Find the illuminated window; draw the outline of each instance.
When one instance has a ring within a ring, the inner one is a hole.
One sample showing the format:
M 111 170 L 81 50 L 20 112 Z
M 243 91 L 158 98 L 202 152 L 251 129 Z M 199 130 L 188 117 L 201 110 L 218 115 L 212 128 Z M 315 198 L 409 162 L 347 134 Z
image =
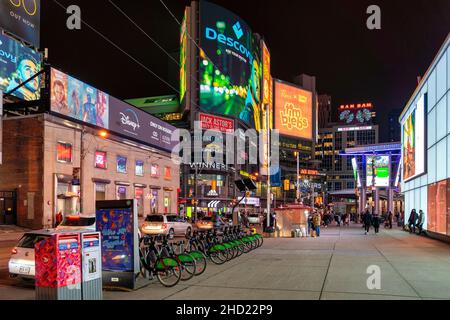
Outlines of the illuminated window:
M 72 144 L 63 142 L 58 142 L 57 145 L 57 161 L 61 163 L 72 163 Z
M 144 162 L 139 160 L 136 160 L 135 165 L 135 175 L 138 176 L 144 176 Z
M 151 177 L 159 177 L 159 166 L 155 164 L 152 164 L 151 167 Z
M 107 169 L 107 152 L 97 151 L 95 153 L 95 168 L 103 169 Z
M 127 173 L 127 158 L 123 156 L 117 156 L 117 172 L 120 173 Z
M 164 177 L 166 180 L 170 180 L 172 179 L 171 172 L 171 168 L 169 167 L 165 167 L 164 172 Z

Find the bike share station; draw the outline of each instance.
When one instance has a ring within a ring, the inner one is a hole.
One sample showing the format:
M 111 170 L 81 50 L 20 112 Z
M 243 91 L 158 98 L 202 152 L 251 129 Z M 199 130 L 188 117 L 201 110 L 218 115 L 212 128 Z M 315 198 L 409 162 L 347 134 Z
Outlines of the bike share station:
M 64 232 L 48 230 L 48 237 L 35 245 L 35 286 L 36 300 L 102 300 L 101 258 L 100 233 L 96 232 Z
M 131 291 L 143 288 L 151 283 L 140 274 L 138 224 L 137 203 L 135 200 L 96 201 L 96 229 L 101 234 L 102 252 L 102 272 L 103 286 L 105 289 Z

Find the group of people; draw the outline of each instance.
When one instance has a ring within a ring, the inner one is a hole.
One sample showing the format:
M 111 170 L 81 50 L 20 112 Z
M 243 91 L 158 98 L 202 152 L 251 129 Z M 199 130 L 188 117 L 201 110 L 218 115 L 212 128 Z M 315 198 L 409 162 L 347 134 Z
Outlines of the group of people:
M 415 208 L 411 212 L 408 222 L 409 232 L 412 233 L 416 233 L 416 228 L 417 228 L 419 232 L 419 236 L 423 231 L 424 217 L 424 212 L 420 209 L 418 214 Z

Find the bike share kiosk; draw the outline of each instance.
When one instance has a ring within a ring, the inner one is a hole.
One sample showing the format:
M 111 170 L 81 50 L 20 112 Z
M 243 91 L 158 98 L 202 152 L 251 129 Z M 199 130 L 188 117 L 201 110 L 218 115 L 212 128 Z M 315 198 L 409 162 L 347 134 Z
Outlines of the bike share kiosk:
M 102 268 L 103 288 L 115 289 L 136 290 L 138 287 L 137 280 L 140 272 L 139 263 L 139 251 L 137 204 L 135 200 L 114 200 L 110 201 L 96 201 L 96 227 L 101 236 Z
M 79 233 L 60 233 L 48 231 L 48 237 L 35 245 L 35 291 L 37 300 L 81 300 L 82 293 L 81 288 L 81 255 L 80 244 L 81 238 Z
M 103 300 L 101 264 L 101 234 L 98 232 L 85 232 L 81 234 L 82 278 L 82 300 Z

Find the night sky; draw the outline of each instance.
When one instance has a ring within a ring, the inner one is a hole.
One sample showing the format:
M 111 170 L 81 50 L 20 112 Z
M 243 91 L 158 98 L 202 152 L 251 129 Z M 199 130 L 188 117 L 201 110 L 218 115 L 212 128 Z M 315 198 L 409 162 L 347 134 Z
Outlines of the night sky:
M 372 101 L 376 105 L 382 140 L 386 139 L 387 114 L 393 109 L 403 108 L 417 86 L 417 76 L 424 74 L 450 31 L 450 0 L 385 1 L 368 0 L 319 0 L 311 1 L 265 0 L 212 0 L 217 4 L 223 6 L 239 15 L 256 32 L 265 38 L 272 55 L 272 76 L 291 82 L 294 76 L 303 73 L 316 76 L 318 92 L 331 94 L 334 108 L 343 103 Z M 52 0 L 42 0 L 41 47 L 49 47 L 49 60 L 52 65 L 112 95 L 121 99 L 177 93 L 83 24 L 81 31 L 71 31 L 66 28 L 67 13 Z M 74 3 L 80 6 L 83 20 L 103 34 L 178 90 L 178 66 L 162 51 L 113 7 L 107 0 L 57 0 L 66 7 Z M 112 0 L 124 11 L 150 36 L 178 60 L 179 40 L 179 26 L 166 10 L 159 0 Z M 372 4 L 380 5 L 382 13 L 382 29 L 371 31 L 366 28 L 366 8 Z M 180 22 L 188 0 L 163 0 Z

